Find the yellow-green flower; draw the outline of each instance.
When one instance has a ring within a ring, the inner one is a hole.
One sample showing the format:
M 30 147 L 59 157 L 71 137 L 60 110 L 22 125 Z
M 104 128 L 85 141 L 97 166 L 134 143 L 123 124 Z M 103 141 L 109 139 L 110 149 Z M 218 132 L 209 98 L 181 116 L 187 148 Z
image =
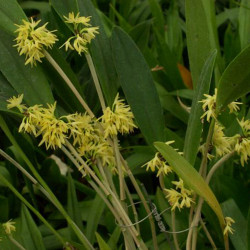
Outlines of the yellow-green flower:
M 228 232 L 232 234 L 233 234 L 233 230 L 234 231 L 231 226 L 234 222 L 235 224 L 235 221 L 230 217 L 225 217 L 226 226 L 225 227 L 223 233 L 224 235 L 228 234 Z
M 87 53 L 88 51 L 87 45 L 91 43 L 91 40 L 95 38 L 95 35 L 99 33 L 98 31 L 99 27 L 92 27 L 90 23 L 90 17 L 88 17 L 80 16 L 80 12 L 75 15 L 72 11 L 67 18 L 66 16 L 63 17 L 67 20 L 65 22 L 73 25 L 74 32 L 74 36 L 70 37 L 61 47 L 63 47 L 64 45 L 66 52 L 68 49 L 72 50 L 76 50 L 80 56 L 83 53 Z
M 41 62 L 41 58 L 45 57 L 44 56 L 44 52 L 43 51 L 44 47 L 49 48 L 51 48 L 54 43 L 58 40 L 55 34 L 54 34 L 46 28 L 47 24 L 47 23 L 40 27 L 37 27 L 40 22 L 40 20 L 36 22 L 31 18 L 31 21 L 22 20 L 23 24 L 19 25 L 16 24 L 17 28 L 16 33 L 18 33 L 16 40 L 15 38 L 16 43 L 15 47 L 17 47 L 17 49 L 20 55 L 24 54 L 25 56 L 26 54 L 26 60 L 25 65 L 29 64 L 30 62 L 31 66 L 36 65 L 36 61 L 37 61 Z
M 216 152 L 216 155 L 221 156 L 222 156 L 230 152 L 231 150 L 230 138 L 226 137 L 223 131 L 224 127 L 222 126 L 217 122 L 215 124 L 214 131 L 212 139 L 212 143 L 215 148 Z
M 10 220 L 7 222 L 2 224 L 3 228 L 4 228 L 5 232 L 7 235 L 11 235 L 12 233 L 12 232 L 16 231 L 16 227 L 13 225 L 17 222 L 12 222 L 14 221 Z
M 119 133 L 123 134 L 127 134 L 133 132 L 134 128 L 136 128 L 136 126 L 134 123 L 134 116 L 129 106 L 125 104 L 123 99 L 119 99 L 119 94 L 117 94 L 117 95 L 112 106 L 112 109 L 109 107 L 106 108 L 102 117 L 100 118 L 105 131 L 104 136 L 106 138 L 110 136 L 114 136 L 118 134 Z
M 204 94 L 205 97 L 207 97 L 199 102 L 203 103 L 202 108 L 204 112 L 204 113 L 201 117 L 201 119 L 207 116 L 207 121 L 209 122 L 211 117 L 214 118 L 216 118 L 217 114 L 216 113 L 216 102 L 217 94 L 217 90 L 215 87 L 215 94 L 211 96 L 212 95 Z M 232 102 L 226 106 L 229 108 L 229 113 L 236 112 L 239 110 L 238 104 L 239 105 L 243 103 L 238 102 Z
M 18 95 L 18 97 L 13 96 L 13 97 L 8 99 L 7 102 L 9 102 L 9 104 L 7 104 L 7 108 L 10 109 L 15 108 L 13 107 L 17 107 L 22 114 L 25 108 L 26 108 L 24 104 L 22 104 L 23 96 L 23 94 L 20 95 Z
M 180 181 L 175 181 L 171 182 L 177 187 L 174 189 L 164 189 L 164 190 L 167 194 L 166 198 L 167 198 L 172 208 L 171 210 L 173 210 L 176 208 L 180 209 L 179 210 L 184 207 L 190 207 L 192 202 L 193 204 L 194 202 L 190 196 L 194 193 L 192 192 L 194 191 L 186 189 L 184 186 L 183 180 L 181 179 L 178 180 Z M 176 190 L 180 189 L 179 190 L 179 191 Z
M 171 167 L 167 164 L 166 160 L 161 156 L 159 152 L 157 152 L 152 160 L 151 160 L 142 166 L 142 167 L 146 166 L 146 171 L 150 170 L 149 169 L 153 172 L 157 171 L 157 177 L 161 176 L 159 175 L 161 174 L 166 175 L 172 171 Z

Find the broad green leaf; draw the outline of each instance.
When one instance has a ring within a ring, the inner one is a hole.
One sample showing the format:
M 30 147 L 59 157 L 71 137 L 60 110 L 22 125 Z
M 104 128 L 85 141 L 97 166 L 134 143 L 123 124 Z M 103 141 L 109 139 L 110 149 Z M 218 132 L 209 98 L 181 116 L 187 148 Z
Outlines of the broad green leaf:
M 13 24 L 20 24 L 20 22 L 22 19 L 26 20 L 27 18 L 22 9 L 19 5 L 16 0 L 7 0 L 9 1 L 4 0 L 0 0 L 0 29 L 4 30 L 9 33 L 12 34 L 16 29 L 17 27 Z M 5 39 L 2 37 L 1 35 L 1 39 Z
M 217 200 L 214 194 L 210 188 L 199 174 L 192 165 L 185 160 L 182 156 L 171 147 L 161 142 L 155 142 L 154 144 L 156 148 L 163 156 L 171 166 L 178 176 L 183 179 L 184 183 L 191 189 L 200 196 L 204 198 L 204 199 L 213 210 L 217 216 L 219 221 L 222 228 L 224 228 L 224 217 L 220 205 Z
M 215 33 L 213 21 L 215 19 L 213 11 L 212 1 L 190 0 L 186 0 L 186 15 L 187 33 L 186 31 L 187 39 L 187 45 L 191 70 L 193 81 L 194 87 L 197 86 L 200 74 L 201 74 L 202 68 L 211 51 L 217 47 L 217 37 Z
M 20 227 L 21 233 L 21 237 L 25 247 L 28 249 L 45 250 L 45 248 L 41 234 L 38 228 L 25 205 L 22 205 L 21 216 L 21 229 Z
M 111 250 L 111 248 L 109 246 L 101 236 L 96 232 L 95 234 L 98 242 L 99 248 L 101 250 Z
M 5 77 L 16 91 L 20 94 L 24 93 L 24 99 L 29 105 L 53 103 L 54 101 L 52 93 L 48 82 L 44 75 L 39 66 L 31 68 L 30 64 L 26 66 L 23 64 L 25 63 L 24 56 L 20 56 L 15 48 L 13 48 L 13 37 L 3 31 L 0 31 L 0 69 Z
M 77 199 L 76 191 L 74 183 L 70 173 L 68 175 L 68 182 L 67 201 L 67 207 L 68 213 L 72 219 L 81 230 L 82 232 L 83 230 L 83 229 L 81 213 L 78 200 Z M 73 230 L 71 230 L 71 234 L 72 240 L 77 240 L 77 238 Z
M 248 0 L 241 0 L 240 3 L 240 8 L 238 17 L 239 19 L 239 33 L 241 45 L 241 49 L 244 49 L 250 42 L 250 31 L 249 33 L 250 27 L 250 1 Z
M 242 215 L 241 211 L 233 199 L 229 199 L 221 204 L 225 217 L 230 217 L 236 222 L 232 224 L 232 228 L 234 229 L 234 233 L 233 234 L 229 234 L 229 236 L 233 244 L 235 250 L 247 250 L 247 222 L 243 215 Z
M 194 98 L 193 98 L 191 111 L 189 116 L 188 125 L 185 138 L 184 151 L 184 156 L 187 161 L 192 165 L 194 164 L 200 143 L 200 139 L 202 131 L 202 124 L 200 118 L 203 112 L 202 107 L 202 103 L 199 102 L 204 98 L 204 94 L 209 92 L 210 85 L 213 72 L 214 65 L 217 53 L 216 51 L 213 51 L 208 58 L 205 63 L 202 70 L 197 86 L 194 91 Z
M 99 222 L 100 219 L 103 213 L 105 207 L 105 203 L 99 195 L 96 195 L 95 199 L 93 201 L 92 199 L 91 209 L 90 207 L 91 214 L 90 212 L 87 218 L 87 223 L 86 236 L 90 241 L 92 244 L 94 241 L 94 234 L 97 230 L 97 229 Z
M 220 112 L 227 105 L 233 101 L 246 94 L 250 91 L 250 69 L 248 66 L 250 59 L 250 46 L 249 46 L 243 50 L 228 66 L 224 72 L 220 80 L 218 87 L 217 100 L 216 99 L 217 108 Z
M 139 127 L 140 128 L 148 143 L 150 144 L 157 140 L 164 140 L 164 120 L 163 113 L 155 86 L 152 77 L 150 70 L 144 58 L 132 40 L 125 32 L 118 28 L 114 28 L 112 36 L 112 45 L 115 64 L 120 81 L 127 100 L 134 114 Z

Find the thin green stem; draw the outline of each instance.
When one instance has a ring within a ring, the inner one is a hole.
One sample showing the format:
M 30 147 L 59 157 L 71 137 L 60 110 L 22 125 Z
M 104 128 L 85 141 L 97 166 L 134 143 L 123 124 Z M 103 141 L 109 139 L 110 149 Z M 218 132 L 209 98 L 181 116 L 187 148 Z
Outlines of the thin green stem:
M 26 248 L 25 248 L 17 241 L 10 235 L 8 235 L 9 240 L 18 248 L 21 250 L 26 250 Z
M 118 171 L 119 178 L 120 192 L 120 200 L 123 201 L 126 199 L 125 190 L 124 186 L 125 184 L 123 171 L 121 161 L 119 156 L 120 154 L 118 146 L 118 141 L 116 136 L 113 140 L 114 150 L 114 152 L 116 160 Z
M 86 163 L 79 155 L 72 145 L 66 140 L 66 145 L 70 151 L 82 165 L 85 169 L 88 174 L 94 179 L 99 186 L 104 192 L 106 196 L 110 196 L 111 201 L 115 207 L 116 207 L 119 212 L 121 217 L 125 224 L 126 225 L 131 225 L 132 223 L 129 218 L 127 214 L 119 201 L 116 196 L 109 187 L 105 186 L 105 184 L 100 181 L 96 175 Z M 138 238 L 139 235 L 134 226 L 130 226 L 132 227 L 128 227 L 134 240 L 139 248 L 141 247 L 143 249 L 147 249 L 146 245 L 145 244 L 142 240 Z
M 199 173 L 204 179 L 206 176 L 207 160 L 207 156 L 210 146 L 211 143 L 214 130 L 215 123 L 215 119 L 213 118 L 209 127 L 209 129 L 205 145 L 204 153 L 202 159 L 201 165 L 200 166 Z
M 44 54 L 46 58 L 50 63 L 63 79 L 74 94 L 83 107 L 92 118 L 94 117 L 94 115 L 93 113 L 78 91 L 75 87 L 71 81 L 61 68 L 57 63 L 46 50 L 44 50 Z
M 172 226 L 173 232 L 177 232 L 176 231 L 176 223 L 175 216 L 175 212 L 174 210 L 172 211 L 171 209 L 171 216 Z M 176 250 L 180 250 L 179 244 L 178 241 L 177 235 L 178 234 L 174 233 L 173 236 L 175 248 Z
M 151 210 L 150 209 L 144 196 L 136 180 L 127 164 L 127 163 L 124 159 L 120 153 L 120 157 L 124 167 L 134 187 L 142 202 L 147 214 L 151 214 Z M 156 231 L 153 216 L 151 215 L 149 217 L 150 226 L 151 226 L 152 237 L 153 241 L 154 249 L 157 250 L 159 249 L 158 246 L 156 234 Z
M 200 220 L 201 225 L 203 229 L 203 230 L 205 233 L 213 249 L 214 250 L 218 249 L 217 248 L 208 230 L 205 224 L 201 218 Z
M 222 157 L 218 162 L 213 165 L 208 174 L 206 178 L 206 182 L 208 185 L 213 175 L 220 166 L 221 166 L 229 159 L 235 154 L 235 151 L 233 151 L 229 153 Z
M 106 108 L 105 101 L 101 88 L 98 78 L 92 58 L 90 54 L 85 54 L 87 62 L 89 66 L 90 71 L 95 85 L 96 89 L 101 105 L 103 112 Z
M 140 234 L 140 228 L 138 223 L 139 219 L 138 218 L 138 214 L 136 210 L 135 204 L 134 203 L 130 192 L 126 183 L 125 181 L 125 190 L 131 205 L 134 217 L 135 218 L 136 228 L 139 234 Z
M 8 188 L 26 205 L 41 221 L 45 224 L 58 239 L 62 244 L 64 246 L 66 242 L 61 236 L 50 224 L 33 206 L 16 190 L 14 186 L 10 183 L 9 182 L 5 177 L 0 174 L 0 178 L 1 182 L 5 183 Z

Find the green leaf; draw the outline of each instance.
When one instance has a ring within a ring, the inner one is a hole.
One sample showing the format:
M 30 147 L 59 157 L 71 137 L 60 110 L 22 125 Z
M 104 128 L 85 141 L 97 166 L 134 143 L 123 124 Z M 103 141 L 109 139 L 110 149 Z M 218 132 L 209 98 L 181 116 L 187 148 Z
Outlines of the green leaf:
M 202 124 L 200 118 L 203 112 L 202 107 L 202 103 L 198 102 L 204 98 L 204 94 L 209 92 L 210 85 L 213 72 L 214 65 L 217 53 L 216 49 L 210 55 L 207 59 L 203 67 L 197 86 L 194 92 L 194 98 L 193 98 L 191 111 L 189 116 L 188 125 L 185 138 L 184 151 L 184 156 L 187 161 L 192 165 L 194 164 L 200 143 L 200 139 L 202 131 Z
M 250 32 L 249 34 L 250 26 L 250 4 L 249 0 L 241 0 L 240 4 L 239 15 L 238 14 L 239 22 L 239 34 L 240 38 L 241 46 L 242 49 L 249 45 L 250 41 Z
M 163 88 L 160 84 L 156 84 L 157 91 L 158 91 L 161 104 L 164 109 L 168 111 L 174 116 L 186 124 L 187 124 L 189 115 L 186 110 L 183 109 L 175 98 L 167 92 L 165 88 Z
M 20 24 L 20 22 L 22 19 L 26 20 L 27 18 L 21 7 L 19 5 L 16 0 L 7 0 L 9 1 L 4 0 L 0 0 L 0 29 L 1 29 L 11 34 L 15 31 L 17 27 L 13 24 Z M 1 38 L 2 39 L 3 39 L 2 35 Z
M 191 71 L 194 87 L 196 87 L 205 61 L 213 49 L 217 48 L 218 44 L 217 39 L 217 35 L 214 29 L 215 23 L 214 25 L 215 20 L 214 13 L 212 13 L 214 9 L 212 1 L 191 0 L 186 0 L 186 7 L 187 41 L 188 52 Z
M 0 195 L 0 211 L 1 211 L 0 215 L 0 219 L 1 223 L 3 221 L 7 221 L 9 217 L 9 213 L 11 210 L 9 202 L 9 198 L 4 196 Z M 1 183 L 1 186 L 5 186 L 5 184 Z M 3 174 L 0 169 L 0 174 L 3 175 Z
M 69 172 L 68 177 L 68 186 L 67 207 L 68 213 L 72 219 L 81 230 L 82 232 L 83 230 L 83 229 L 81 213 L 79 206 L 78 199 L 77 201 L 76 191 L 75 187 L 74 182 Z M 71 232 L 72 240 L 77 240 L 77 238 L 72 229 Z
M 111 248 L 109 246 L 101 236 L 96 232 L 95 234 L 97 239 L 100 250 L 111 250 Z
M 165 32 L 164 23 L 164 18 L 163 13 L 159 4 L 157 0 L 148 0 L 149 4 L 152 14 L 154 22 L 154 27 L 158 32 L 160 34 L 163 36 Z
M 129 34 L 133 39 L 142 52 L 143 52 L 148 43 L 149 39 L 150 30 L 151 26 L 151 21 L 147 21 L 141 23 L 137 25 L 130 30 Z
M 229 233 L 229 236 L 233 244 L 235 250 L 247 250 L 247 222 L 243 215 L 242 214 L 239 208 L 233 199 L 229 199 L 221 204 L 225 217 L 230 217 L 236 222 L 232 224 L 232 228 L 234 229 L 234 233 L 232 234 Z
M 96 195 L 95 199 L 92 202 L 90 210 L 92 212 L 88 214 L 87 221 L 87 225 L 86 236 L 90 241 L 92 244 L 94 241 L 94 234 L 97 230 L 97 229 L 99 222 L 100 219 L 103 213 L 105 207 L 105 203 L 99 195 Z
M 200 196 L 204 198 L 204 199 L 213 210 L 217 216 L 219 221 L 222 228 L 224 228 L 224 217 L 220 206 L 214 194 L 210 188 L 199 174 L 192 165 L 191 165 L 171 147 L 161 142 L 155 142 L 154 145 L 156 148 L 163 156 L 171 166 L 178 176 L 183 179 L 184 183 L 191 189 Z
M 250 46 L 249 46 L 243 50 L 228 66 L 224 72 L 221 78 L 219 83 L 216 103 L 217 105 L 217 109 L 220 111 L 230 103 L 233 101 L 246 94 L 250 92 L 250 69 L 248 66 L 250 59 Z
M 28 249 L 45 250 L 45 248 L 41 234 L 39 230 L 29 212 L 26 206 L 22 205 L 21 216 L 21 229 L 20 235 L 24 244 L 24 246 Z
M 150 70 L 144 58 L 130 37 L 125 32 L 118 28 L 114 28 L 112 36 L 112 45 L 115 64 L 120 81 L 127 100 L 135 116 L 135 118 L 140 128 L 148 143 L 150 144 L 157 140 L 164 140 L 164 120 L 163 113 L 155 86 L 152 77 Z
M 4 178 L 6 178 L 11 184 L 12 182 L 12 178 L 9 172 L 6 168 L 7 167 L 1 166 L 0 167 L 0 174 L 4 176 Z M 0 181 L 0 187 L 3 186 L 5 186 L 3 182 L 2 184 Z
M 0 30 L 0 69 L 5 77 L 16 91 L 20 94 L 24 93 L 24 99 L 28 105 L 41 104 L 53 103 L 54 101 L 52 93 L 48 82 L 40 68 L 39 65 L 37 67 L 31 68 L 30 65 L 25 66 L 24 63 L 25 63 L 24 56 L 20 56 L 15 48 L 13 48 L 13 37 L 4 32 Z
M 108 241 L 108 245 L 109 245 L 111 249 L 117 249 L 117 244 L 121 234 L 121 230 L 120 227 L 116 227 L 111 236 L 109 240 Z

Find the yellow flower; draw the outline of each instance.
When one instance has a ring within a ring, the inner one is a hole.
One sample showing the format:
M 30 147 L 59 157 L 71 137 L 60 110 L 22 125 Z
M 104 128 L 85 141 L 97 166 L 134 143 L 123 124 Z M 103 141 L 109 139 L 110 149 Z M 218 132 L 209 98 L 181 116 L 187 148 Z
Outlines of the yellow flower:
M 211 117 L 216 119 L 217 114 L 216 113 L 216 102 L 217 94 L 217 90 L 215 87 L 215 94 L 211 96 L 212 95 L 204 94 L 204 95 L 206 98 L 200 101 L 199 102 L 203 103 L 202 108 L 204 112 L 204 113 L 201 117 L 201 119 L 207 116 L 207 121 L 209 122 Z M 232 102 L 226 106 L 229 108 L 229 113 L 236 112 L 239 110 L 238 104 L 239 105 L 243 103 L 238 102 Z
M 212 139 L 212 143 L 216 150 L 216 155 L 221 156 L 222 156 L 230 152 L 231 150 L 230 138 L 226 137 L 223 131 L 224 127 L 222 126 L 217 122 L 215 124 L 214 131 Z
M 79 16 L 80 14 L 81 13 L 77 13 L 76 17 L 74 13 L 75 12 L 70 12 L 68 16 L 69 17 L 63 16 L 66 20 L 66 21 L 64 22 L 69 23 L 77 26 L 74 26 L 76 31 L 77 27 L 78 24 L 83 24 L 85 26 L 90 26 L 89 21 L 90 23 L 90 17 Z
M 95 38 L 95 35 L 99 33 L 98 31 L 99 27 L 91 27 L 91 24 L 89 24 L 90 20 L 90 17 L 78 16 L 81 14 L 79 13 L 78 12 L 76 16 L 72 11 L 67 18 L 66 16 L 63 17 L 67 20 L 65 22 L 73 25 L 74 29 L 74 36 L 70 37 L 60 48 L 65 46 L 65 50 L 67 51 L 68 49 L 72 50 L 76 50 L 80 56 L 83 53 L 87 53 L 88 51 L 87 45 L 91 43 L 91 40 Z
M 13 222 L 10 220 L 7 222 L 2 224 L 3 227 L 5 231 L 5 233 L 9 235 L 12 234 L 13 231 L 16 231 L 16 227 L 13 225 L 17 222 Z
M 31 18 L 31 22 L 26 21 L 22 20 L 23 24 L 19 25 L 16 24 L 17 28 L 16 33 L 18 33 L 17 37 L 15 40 L 17 44 L 13 46 L 17 47 L 17 49 L 20 55 L 25 54 L 26 56 L 26 60 L 25 65 L 29 64 L 30 62 L 31 66 L 36 65 L 36 61 L 37 61 L 41 62 L 41 58 L 45 57 L 43 51 L 44 47 L 49 48 L 51 48 L 54 43 L 58 40 L 54 34 L 46 28 L 47 24 L 47 23 L 40 27 L 37 27 L 40 22 L 40 20 L 36 22 Z
M 24 109 L 26 108 L 24 104 L 22 104 L 23 96 L 23 94 L 19 95 L 18 96 L 18 97 L 13 96 L 13 97 L 8 99 L 7 102 L 9 102 L 9 104 L 7 104 L 7 108 L 10 109 L 16 107 L 18 108 L 21 113 L 23 113 Z
M 228 234 L 229 231 L 231 234 L 233 234 L 233 230 L 234 231 L 231 226 L 233 222 L 234 223 L 236 222 L 230 217 L 225 217 L 225 220 L 226 224 L 225 228 L 223 232 L 224 235 Z
M 158 171 L 157 176 L 158 178 L 160 175 L 161 174 L 166 175 L 172 171 L 171 167 L 169 166 L 165 160 L 161 155 L 159 152 L 157 152 L 152 160 L 151 160 L 142 166 L 142 167 L 146 166 L 146 171 L 150 170 L 149 169 L 153 172 Z
M 244 166 L 245 162 L 246 164 L 250 155 L 250 120 L 246 120 L 243 118 L 240 122 L 238 119 L 238 122 L 242 130 L 243 134 L 243 135 L 238 134 L 233 137 L 231 143 L 237 153 L 240 157 L 240 161 L 242 166 Z
M 173 210 L 177 207 L 179 210 L 184 207 L 190 207 L 192 202 L 193 204 L 194 202 L 190 196 L 192 195 L 193 191 L 191 190 L 186 189 L 184 186 L 183 180 L 181 179 L 178 180 L 180 181 L 173 181 L 172 183 L 176 186 L 175 190 L 173 189 L 164 189 L 164 190 L 167 194 L 166 198 L 167 198 L 172 208 L 171 210 Z M 179 190 L 178 192 L 177 190 L 178 188 Z
M 62 144 L 64 144 L 67 137 L 68 132 L 69 128 L 68 124 L 62 120 L 62 118 L 57 119 L 54 114 L 56 107 L 56 102 L 52 105 L 49 104 L 47 108 L 42 107 L 42 105 L 35 105 L 30 107 L 26 110 L 25 115 L 19 128 L 19 132 L 23 131 L 29 133 L 33 133 L 37 137 L 42 135 L 42 139 L 39 145 L 40 147 L 44 142 L 47 150 L 51 147 L 54 149 L 57 147 L 61 148 Z
M 129 106 L 125 104 L 123 99 L 119 99 L 119 94 L 117 94 L 111 109 L 108 106 L 104 111 L 104 115 L 100 118 L 105 131 L 104 136 L 106 138 L 110 136 L 114 136 L 118 134 L 118 132 L 122 134 L 127 134 L 133 132 L 134 128 L 136 128 L 136 126 L 133 121 L 134 117 L 134 116 Z

